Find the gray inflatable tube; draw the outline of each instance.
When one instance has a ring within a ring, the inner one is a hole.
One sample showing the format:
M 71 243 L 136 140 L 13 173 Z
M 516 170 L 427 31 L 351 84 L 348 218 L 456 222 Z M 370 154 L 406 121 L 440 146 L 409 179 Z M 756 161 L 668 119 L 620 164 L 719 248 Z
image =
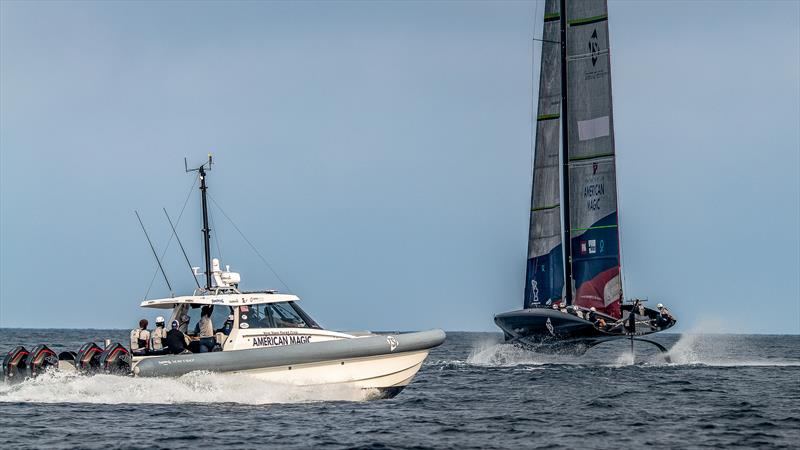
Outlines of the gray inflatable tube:
M 436 330 L 390 335 L 379 335 L 347 339 L 342 339 L 313 343 L 233 351 L 158 356 L 144 359 L 135 366 L 133 375 L 145 377 L 179 376 L 197 370 L 219 372 L 236 371 L 319 362 L 323 361 L 389 355 L 429 349 L 438 346 L 444 342 L 446 335 L 442 330 Z

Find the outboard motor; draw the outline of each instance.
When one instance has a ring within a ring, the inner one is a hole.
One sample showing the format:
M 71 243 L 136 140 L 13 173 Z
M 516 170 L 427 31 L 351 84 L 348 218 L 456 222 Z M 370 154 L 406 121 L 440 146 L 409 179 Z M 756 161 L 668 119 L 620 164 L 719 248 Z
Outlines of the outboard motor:
M 35 377 L 45 371 L 49 367 L 58 367 L 58 355 L 52 350 L 44 344 L 40 344 L 32 349 L 29 354 L 26 361 L 28 368 L 28 372 L 31 377 Z
M 113 374 L 124 375 L 130 374 L 131 368 L 131 355 L 127 348 L 118 343 L 113 343 L 104 350 L 99 357 L 99 361 L 100 367 L 104 372 Z
M 24 346 L 18 346 L 6 354 L 3 360 L 3 366 L 4 378 L 5 382 L 22 381 L 27 373 L 27 358 L 29 353 Z
M 81 372 L 90 373 L 97 372 L 100 368 L 100 360 L 103 350 L 93 342 L 88 342 L 83 345 L 75 356 L 74 359 L 75 368 Z

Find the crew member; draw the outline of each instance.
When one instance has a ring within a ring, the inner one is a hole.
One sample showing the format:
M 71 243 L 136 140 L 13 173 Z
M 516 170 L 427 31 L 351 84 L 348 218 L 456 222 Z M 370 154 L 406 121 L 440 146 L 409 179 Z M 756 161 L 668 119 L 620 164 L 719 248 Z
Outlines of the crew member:
M 234 316 L 233 315 L 229 315 L 227 319 L 223 325 L 220 329 L 216 330 L 217 333 L 222 333 L 227 336 L 229 335 L 232 329 L 234 320 Z
M 203 306 L 201 310 L 201 317 L 196 326 L 196 333 L 199 338 L 199 353 L 212 352 L 215 346 L 214 330 L 212 322 L 210 317 L 214 308 L 210 306 Z
M 148 322 L 145 318 L 139 321 L 139 327 L 131 331 L 130 336 L 130 343 L 131 353 L 134 355 L 144 355 L 148 353 L 150 348 L 150 332 L 147 330 Z
M 163 316 L 158 316 L 156 319 L 156 326 L 152 333 L 152 344 L 151 348 L 154 353 L 164 353 L 165 348 L 165 344 L 164 340 L 166 339 L 167 332 L 165 328 L 165 320 Z
M 656 322 L 659 327 L 663 327 L 667 326 L 674 321 L 674 319 L 670 312 L 662 303 L 658 303 L 657 308 L 659 312 Z
M 179 330 L 179 323 L 176 319 L 171 322 L 171 329 L 166 334 L 164 341 L 170 354 L 176 354 L 189 353 L 187 346 L 190 341 L 189 337 Z
M 637 313 L 642 316 L 646 315 L 645 308 L 643 304 L 640 299 L 636 299 L 634 303 L 633 309 L 636 310 Z
M 593 323 L 595 323 L 597 319 L 596 308 L 592 306 L 588 314 L 587 319 L 588 320 Z

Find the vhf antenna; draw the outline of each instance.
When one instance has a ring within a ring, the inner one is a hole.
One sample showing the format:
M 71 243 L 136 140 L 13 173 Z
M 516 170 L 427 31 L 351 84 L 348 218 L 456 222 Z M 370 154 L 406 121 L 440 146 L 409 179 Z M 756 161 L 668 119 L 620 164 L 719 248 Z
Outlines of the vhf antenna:
M 201 288 L 187 255 L 181 241 L 173 224 L 170 217 L 165 208 L 162 208 L 167 219 L 170 225 L 174 235 L 179 245 L 185 259 L 188 264 L 194 280 L 198 288 Z
M 211 266 L 210 243 L 210 232 L 208 216 L 207 199 L 206 171 L 211 169 L 213 163 L 212 154 L 208 153 L 208 161 L 197 168 L 189 169 L 186 158 L 184 158 L 186 172 L 199 172 L 201 197 L 202 204 L 203 226 L 204 249 L 205 259 L 206 290 L 211 291 Z
M 150 239 L 148 234 L 138 213 L 135 209 L 135 213 L 142 229 L 146 237 L 155 258 L 158 264 L 158 266 L 163 276 L 172 297 L 174 297 L 174 293 L 166 275 L 159 257 L 158 256 Z

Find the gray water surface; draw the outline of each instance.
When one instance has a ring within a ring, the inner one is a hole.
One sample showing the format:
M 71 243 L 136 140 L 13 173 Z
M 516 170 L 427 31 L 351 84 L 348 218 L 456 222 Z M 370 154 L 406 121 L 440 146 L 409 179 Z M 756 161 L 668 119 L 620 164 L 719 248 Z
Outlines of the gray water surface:
M 658 335 L 655 339 L 671 348 L 672 363 L 667 365 L 655 350 L 638 343 L 633 361 L 626 342 L 603 344 L 581 357 L 536 355 L 500 343 L 500 334 L 449 332 L 446 343 L 433 351 L 413 383 L 394 400 L 362 401 L 363 394 L 339 389 L 313 390 L 266 383 L 244 375 L 199 373 L 175 379 L 137 379 L 105 375 L 90 377 L 61 374 L 47 375 L 15 385 L 0 384 L 0 448 L 254 448 L 258 447 L 401 448 L 628 448 L 648 445 L 661 448 L 741 447 L 746 448 L 797 448 L 800 437 L 800 336 L 730 335 Z M 19 343 L 29 348 L 44 342 L 56 351 L 75 350 L 84 342 L 109 337 L 125 343 L 126 330 L 44 330 L 0 329 L 0 350 L 6 352 Z

